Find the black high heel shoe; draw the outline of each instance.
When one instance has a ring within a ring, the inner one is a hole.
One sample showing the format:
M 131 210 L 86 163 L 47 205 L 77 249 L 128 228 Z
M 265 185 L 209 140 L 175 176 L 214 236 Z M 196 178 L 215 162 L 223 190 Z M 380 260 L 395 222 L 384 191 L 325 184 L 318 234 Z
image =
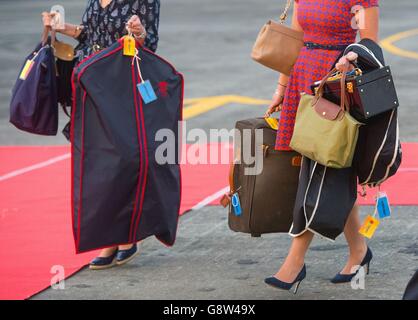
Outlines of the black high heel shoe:
M 92 270 L 101 270 L 110 268 L 116 265 L 116 259 L 115 259 L 118 252 L 118 251 L 116 248 L 114 252 L 111 256 L 107 257 L 97 257 L 92 260 L 89 265 L 89 268 Z
M 354 277 L 358 274 L 359 270 L 358 269 L 355 273 L 349 274 L 347 275 L 339 273 L 332 279 L 331 278 L 331 282 L 335 284 L 351 282 Z M 368 246 L 366 254 L 364 258 L 360 264 L 361 267 L 365 267 L 366 274 L 368 275 L 370 271 L 370 263 L 373 257 L 372 251 L 371 251 L 369 247 Z
M 116 264 L 119 266 L 127 263 L 130 261 L 139 253 L 137 248 L 137 244 L 134 244 L 130 249 L 124 250 L 118 250 L 116 257 Z
M 290 291 L 294 285 L 296 285 L 293 291 L 294 294 L 297 294 L 298 289 L 301 283 L 306 277 L 306 267 L 304 264 L 302 269 L 297 276 L 295 280 L 291 283 L 287 283 L 280 280 L 275 277 L 271 277 L 264 279 L 265 283 L 275 288 Z

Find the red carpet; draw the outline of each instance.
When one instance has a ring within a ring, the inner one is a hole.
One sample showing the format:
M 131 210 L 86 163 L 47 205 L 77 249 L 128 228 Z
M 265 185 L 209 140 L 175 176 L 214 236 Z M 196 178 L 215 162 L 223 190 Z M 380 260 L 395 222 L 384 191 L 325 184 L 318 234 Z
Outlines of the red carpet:
M 51 146 L 47 147 L 0 147 L 0 299 L 25 299 L 49 286 L 52 277 L 51 266 L 60 265 L 65 268 L 65 277 L 69 276 L 81 268 L 96 254 L 94 253 L 75 255 L 74 251 L 70 219 L 70 174 L 69 148 L 65 146 Z M 183 165 L 183 194 L 181 212 L 200 207 L 206 204 L 218 204 L 217 199 L 228 182 L 228 165 L 201 165 Z M 418 205 L 418 196 L 415 185 L 418 180 L 418 144 L 404 144 L 404 160 L 402 168 L 396 177 L 392 178 L 383 188 L 388 193 L 392 205 Z M 372 204 L 374 193 L 369 192 L 368 198 L 362 200 L 362 204 Z M 210 150 L 217 150 L 223 146 L 211 145 Z
M 69 147 L 65 146 L 50 146 L 48 147 L 0 147 L 0 299 L 25 299 L 49 286 L 52 277 L 51 270 L 52 266 L 57 265 L 64 266 L 66 278 L 77 271 L 95 256 L 96 252 L 79 255 L 75 255 L 71 227 L 70 204 L 70 170 Z M 184 165 L 182 169 L 183 187 L 182 195 L 181 214 L 198 205 L 207 204 L 212 198 L 205 199 L 225 187 L 227 182 L 226 173 L 227 167 L 220 165 L 207 166 L 203 165 Z M 212 145 L 212 150 L 218 149 L 218 145 Z
M 381 186 L 381 190 L 386 192 L 389 196 L 389 200 L 392 205 L 398 205 L 413 206 L 418 205 L 418 190 L 417 186 L 418 180 L 418 143 L 403 143 L 402 145 L 403 157 L 402 164 L 396 175 L 391 178 Z M 365 198 L 359 197 L 360 204 L 374 204 L 374 197 L 376 193 L 376 190 L 370 190 Z

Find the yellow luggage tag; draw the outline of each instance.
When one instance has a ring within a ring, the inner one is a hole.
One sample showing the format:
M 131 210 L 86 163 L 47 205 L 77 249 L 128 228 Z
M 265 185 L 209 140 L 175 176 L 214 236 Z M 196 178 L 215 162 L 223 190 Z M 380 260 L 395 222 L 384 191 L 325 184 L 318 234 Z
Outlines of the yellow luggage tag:
M 30 59 L 28 59 L 25 63 L 25 64 L 20 74 L 19 79 L 22 80 L 26 80 L 27 78 L 27 77 L 31 71 L 34 64 L 34 61 Z
M 336 73 L 330 76 L 327 80 L 328 81 L 333 81 L 340 80 L 342 78 L 342 74 L 339 72 Z
M 266 118 L 265 119 L 265 120 L 270 127 L 274 130 L 278 130 L 278 120 L 276 118 L 268 117 Z
M 337 72 L 333 74 L 326 80 L 330 82 L 339 80 L 338 81 L 342 78 L 342 74 L 341 72 Z M 352 76 L 358 76 L 362 75 L 362 70 L 358 68 L 355 68 L 347 73 L 347 77 Z
M 130 34 L 123 38 L 123 55 L 128 56 L 134 57 L 136 52 L 135 51 L 136 47 L 136 43 L 134 37 Z
M 379 201 L 376 199 L 376 204 L 375 204 L 373 216 L 367 216 L 366 220 L 364 220 L 363 224 L 360 229 L 359 233 L 367 238 L 371 239 L 379 226 L 380 222 L 376 217 L 377 216 L 378 208 Z
M 380 223 L 381 222 L 377 219 L 369 215 L 367 217 L 359 231 L 359 233 L 367 238 L 371 239 L 372 238 Z
M 373 216 L 367 216 L 364 222 L 359 231 L 359 233 L 365 237 L 370 239 L 372 238 L 380 223 L 380 221 L 376 218 L 378 211 L 378 201 L 376 201 L 375 209 L 374 212 Z

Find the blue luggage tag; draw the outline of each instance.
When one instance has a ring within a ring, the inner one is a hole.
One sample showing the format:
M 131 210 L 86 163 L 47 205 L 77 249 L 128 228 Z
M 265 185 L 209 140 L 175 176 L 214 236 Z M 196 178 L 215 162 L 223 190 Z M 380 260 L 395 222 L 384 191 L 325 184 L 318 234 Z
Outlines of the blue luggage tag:
M 144 102 L 146 104 L 150 103 L 158 99 L 153 88 L 149 80 L 147 80 L 137 84 L 137 87 Z
M 242 212 L 242 210 L 238 193 L 235 193 L 232 195 L 231 202 L 235 216 L 241 216 Z
M 390 217 L 391 213 L 391 209 L 389 203 L 387 194 L 383 192 L 379 192 L 378 194 L 377 201 L 377 209 L 379 216 L 379 218 L 383 219 L 384 218 Z

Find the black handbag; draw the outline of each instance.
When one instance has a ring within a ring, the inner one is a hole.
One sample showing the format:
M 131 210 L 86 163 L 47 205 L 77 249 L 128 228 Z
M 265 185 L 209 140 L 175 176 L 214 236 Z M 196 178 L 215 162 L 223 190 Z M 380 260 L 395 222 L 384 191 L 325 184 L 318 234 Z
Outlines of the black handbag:
M 360 43 L 349 45 L 343 54 L 347 54 L 351 50 L 359 54 L 360 65 L 359 69 L 368 72 L 361 72 L 347 77 L 346 84 L 347 99 L 350 105 L 350 113 L 358 120 L 364 122 L 371 118 L 383 113 L 394 109 L 399 106 L 399 102 L 396 91 L 390 67 L 382 64 L 376 57 L 372 51 Z M 324 97 L 329 100 L 335 103 L 339 103 L 341 92 L 340 82 L 337 78 L 327 82 L 324 88 Z M 370 62 L 363 68 L 366 63 L 361 64 L 361 60 Z M 314 83 L 313 89 L 314 93 L 318 85 Z
M 358 141 L 353 163 L 355 169 L 358 177 L 358 183 L 363 186 L 375 187 L 380 185 L 392 176 L 396 174 L 402 162 L 402 149 L 399 137 L 398 114 L 398 110 L 396 109 L 384 113 L 372 118 L 366 125 L 360 128 Z
M 372 116 L 367 122 L 366 125 L 361 127 L 359 133 L 359 137 L 353 163 L 358 179 L 358 183 L 363 186 L 375 187 L 380 185 L 396 173 L 400 166 L 402 161 L 402 149 L 399 138 L 398 112 L 397 107 Z M 349 51 L 355 51 L 358 55 L 357 63 L 363 72 L 363 78 L 367 79 L 370 74 L 373 76 L 383 71 L 382 79 L 391 80 L 391 77 L 384 75 L 388 67 L 381 67 L 384 63 L 383 53 L 380 47 L 376 43 L 369 39 L 364 39 L 358 44 L 354 44 L 348 47 L 343 54 L 345 54 Z M 383 93 L 382 97 L 386 99 L 390 90 L 394 90 L 393 81 L 384 81 L 392 85 L 385 87 L 388 93 Z M 382 99 L 377 96 L 372 96 L 371 99 L 376 99 L 376 106 Z

